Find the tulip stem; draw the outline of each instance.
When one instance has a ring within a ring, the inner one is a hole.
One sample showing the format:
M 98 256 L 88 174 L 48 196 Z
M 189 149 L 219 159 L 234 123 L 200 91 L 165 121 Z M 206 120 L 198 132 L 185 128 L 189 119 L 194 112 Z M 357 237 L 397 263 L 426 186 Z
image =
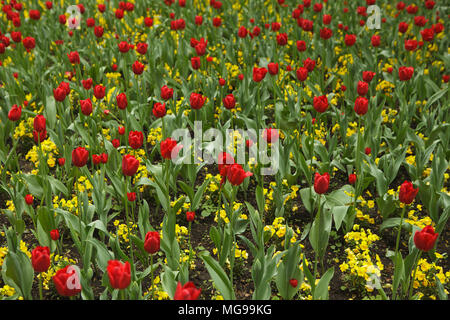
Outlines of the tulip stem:
M 320 221 L 321 223 L 321 194 L 319 194 L 318 205 L 318 211 L 317 216 L 318 224 L 318 230 L 321 230 Z M 318 254 L 319 253 L 315 252 L 315 258 L 314 269 L 314 273 L 313 274 L 315 280 L 316 278 L 317 267 L 318 261 Z M 321 263 L 321 267 L 323 270 L 323 263 L 321 258 L 320 257 Z M 311 286 L 314 286 L 315 288 L 315 284 Z
M 82 219 L 82 214 L 81 203 L 80 198 L 81 200 L 79 188 L 79 183 L 78 179 L 79 175 L 79 169 L 77 166 L 75 169 L 75 186 L 77 197 L 78 218 L 79 222 L 80 239 L 81 249 L 83 248 L 83 242 Z
M 38 277 L 39 281 L 39 290 L 40 300 L 43 300 L 42 283 L 42 273 L 39 273 Z
M 193 222 L 189 221 L 188 227 L 189 239 L 188 237 L 189 245 L 189 251 L 188 266 L 188 270 L 190 269 L 191 265 L 192 248 L 191 241 L 191 227 L 192 223 Z
M 396 246 L 395 253 L 397 256 L 397 253 L 399 249 L 400 237 L 402 226 L 403 219 L 406 208 L 406 204 L 404 204 L 401 214 L 400 225 L 399 223 L 399 228 L 396 241 Z
M 130 229 L 130 222 L 128 210 L 128 204 L 127 191 L 128 177 L 125 177 L 124 190 L 124 195 L 125 209 L 126 217 L 127 229 L 129 233 L 129 235 L 131 235 L 132 227 L 133 227 L 132 225 Z M 132 278 L 134 281 L 135 276 L 134 269 L 134 256 L 132 242 L 129 238 L 130 243 L 130 247 L 131 267 Z
M 408 300 L 412 299 L 411 298 L 412 292 L 414 285 L 414 283 L 418 266 L 418 263 L 420 259 L 422 254 L 422 250 L 420 250 L 417 257 L 415 264 L 414 272 L 410 283 L 410 287 L 408 296 Z
M 312 124 L 311 137 L 310 155 L 311 159 L 310 164 L 310 178 L 312 179 L 314 172 L 313 167 L 314 147 L 314 142 L 315 120 Z M 310 215 L 312 221 L 313 219 L 314 207 L 315 201 L 313 200 L 312 193 L 312 189 L 313 183 L 311 183 L 310 186 L 310 204 L 311 208 Z
M 150 260 L 151 276 L 151 297 L 153 301 L 154 299 L 154 278 L 153 261 L 153 254 L 150 254 Z

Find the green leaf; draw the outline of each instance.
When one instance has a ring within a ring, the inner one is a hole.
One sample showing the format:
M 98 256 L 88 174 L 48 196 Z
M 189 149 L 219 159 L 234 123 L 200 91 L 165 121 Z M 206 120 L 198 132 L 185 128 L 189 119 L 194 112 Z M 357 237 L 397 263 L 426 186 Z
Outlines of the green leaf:
M 215 285 L 225 300 L 234 300 L 235 296 L 231 282 L 225 272 L 216 260 L 211 257 L 209 252 L 203 252 L 200 256 L 204 262 L 207 269 Z
M 191 206 L 192 211 L 193 211 L 197 210 L 200 206 L 201 201 L 205 190 L 209 183 L 209 181 L 204 181 L 204 182 L 198 189 L 192 201 Z
M 334 274 L 334 267 L 330 268 L 329 268 L 321 278 L 315 288 L 313 298 L 315 300 L 328 300 L 329 295 L 328 293 L 328 289 L 329 283 L 331 280 Z
M 4 282 L 10 286 L 15 288 L 17 292 L 20 292 L 24 299 L 32 299 L 31 293 L 34 275 L 34 272 L 29 258 L 24 252 L 20 251 L 15 252 L 9 251 L 6 256 L 3 262 L 2 273 L 2 277 Z
M 94 238 L 90 238 L 92 239 L 87 239 L 86 241 L 92 244 L 96 250 L 96 260 L 98 265 L 104 273 L 106 269 L 108 264 L 108 261 L 114 259 L 114 255 L 106 248 L 105 244 Z

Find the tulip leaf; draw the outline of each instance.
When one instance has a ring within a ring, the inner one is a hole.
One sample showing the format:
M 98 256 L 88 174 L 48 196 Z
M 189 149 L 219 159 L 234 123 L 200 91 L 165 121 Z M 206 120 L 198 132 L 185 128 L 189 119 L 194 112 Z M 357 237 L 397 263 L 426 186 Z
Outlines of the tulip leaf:
M 209 252 L 204 251 L 200 256 L 204 262 L 207 269 L 215 285 L 225 300 L 234 300 L 235 296 L 231 282 L 225 272 L 222 268 L 217 261 L 212 258 Z

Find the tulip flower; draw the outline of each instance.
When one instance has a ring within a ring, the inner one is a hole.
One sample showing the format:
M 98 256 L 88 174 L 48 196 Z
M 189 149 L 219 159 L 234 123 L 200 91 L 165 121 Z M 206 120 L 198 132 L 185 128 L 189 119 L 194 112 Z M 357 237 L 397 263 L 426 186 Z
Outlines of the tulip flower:
M 144 242 L 144 250 L 150 254 L 154 254 L 160 250 L 160 236 L 159 232 L 155 231 L 150 231 L 146 234 Z
M 129 262 L 127 261 L 123 263 L 117 260 L 108 260 L 107 272 L 108 276 L 112 288 L 117 289 L 124 289 L 128 287 L 131 281 L 131 271 Z
M 14 104 L 11 108 L 9 112 L 8 113 L 8 118 L 9 120 L 14 122 L 19 120 L 21 116 L 22 111 L 22 107 L 17 105 L 18 104 Z
M 48 269 L 50 265 L 50 249 L 47 247 L 45 247 L 38 246 L 32 251 L 31 256 L 31 260 L 34 271 L 39 273 L 42 272 L 46 272 Z
M 83 147 L 76 147 L 72 152 L 72 164 L 79 168 L 85 166 L 89 158 L 89 152 Z
M 125 155 L 122 160 L 122 171 L 125 176 L 133 176 L 137 171 L 139 167 L 139 160 L 138 160 L 132 155 L 128 155 Z
M 242 184 L 245 178 L 252 176 L 254 174 L 251 172 L 247 172 L 243 169 L 241 165 L 236 163 L 231 165 L 228 169 L 227 174 L 227 179 L 232 185 L 236 186 Z
M 197 300 L 201 292 L 201 289 L 197 289 L 194 284 L 193 282 L 187 282 L 183 287 L 179 281 L 173 298 L 175 300 Z
M 405 204 L 409 204 L 413 201 L 419 190 L 414 188 L 412 183 L 409 181 L 404 181 L 400 188 L 399 197 L 400 202 L 401 202 Z
M 69 270 L 71 266 L 67 266 L 55 272 L 57 273 L 52 277 L 53 283 L 58 293 L 62 296 L 67 297 L 71 297 L 76 295 L 81 292 L 81 286 L 79 276 L 75 269 L 72 267 L 70 273 Z
M 314 189 L 317 194 L 323 194 L 327 192 L 329 187 L 329 182 L 330 178 L 329 173 L 320 174 L 316 172 L 315 174 L 314 183 Z
M 129 133 L 128 142 L 131 148 L 136 149 L 138 149 L 142 147 L 143 143 L 143 133 L 140 131 L 130 131 Z

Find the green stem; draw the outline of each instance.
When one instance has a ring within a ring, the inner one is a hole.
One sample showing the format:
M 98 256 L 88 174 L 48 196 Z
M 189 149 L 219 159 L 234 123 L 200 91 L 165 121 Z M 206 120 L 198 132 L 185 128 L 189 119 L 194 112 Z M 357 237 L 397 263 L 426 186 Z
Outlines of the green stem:
M 414 285 L 414 282 L 418 266 L 418 263 L 421 257 L 422 253 L 422 251 L 420 250 L 416 260 L 415 265 L 414 272 L 410 283 L 410 287 L 408 296 L 408 300 L 412 299 L 411 298 L 412 293 Z
M 237 185 L 236 187 L 233 187 L 232 196 L 232 200 L 230 203 L 230 208 L 231 210 L 229 219 L 231 228 L 231 233 L 233 236 L 233 240 L 231 248 L 230 257 L 230 278 L 232 289 L 233 287 L 233 273 L 235 257 L 235 247 L 236 243 L 235 234 L 233 229 L 234 221 L 234 209 L 233 209 L 236 196 L 237 189 Z M 234 288 L 233 291 L 234 293 Z
M 321 230 L 320 221 L 321 223 L 321 194 L 319 194 L 318 204 L 318 208 L 317 219 L 319 224 L 318 226 L 318 230 Z M 323 265 L 322 258 L 318 257 L 318 253 L 316 251 L 315 253 L 315 257 L 314 270 L 314 274 L 313 272 L 314 279 L 316 278 L 317 266 L 319 258 L 320 258 L 321 262 L 321 266 Z M 315 284 L 314 282 L 314 286 L 315 288 Z
M 124 189 L 124 197 L 125 207 L 126 217 L 127 229 L 129 230 L 129 234 L 131 235 L 132 227 L 130 229 L 130 222 L 128 210 L 128 202 L 127 191 L 128 177 L 125 178 Z M 131 269 L 132 277 L 133 281 L 135 279 L 134 264 L 134 257 L 132 241 L 130 240 L 130 245 Z
M 154 299 L 154 278 L 153 261 L 153 254 L 151 254 L 150 256 L 150 260 L 151 276 L 151 297 L 153 301 Z
M 401 218 L 399 226 L 399 228 L 396 241 L 396 245 L 395 254 L 397 255 L 399 248 L 400 238 L 402 226 L 404 214 L 406 209 L 406 204 L 405 204 L 402 210 L 401 214 Z
M 192 223 L 193 222 L 189 221 L 188 229 L 189 237 L 188 242 L 189 240 L 189 253 L 188 266 L 188 270 L 189 270 L 191 266 L 192 253 L 191 236 L 191 227 Z
M 39 273 L 38 277 L 39 279 L 39 292 L 41 302 L 43 300 L 42 283 L 42 273 Z

